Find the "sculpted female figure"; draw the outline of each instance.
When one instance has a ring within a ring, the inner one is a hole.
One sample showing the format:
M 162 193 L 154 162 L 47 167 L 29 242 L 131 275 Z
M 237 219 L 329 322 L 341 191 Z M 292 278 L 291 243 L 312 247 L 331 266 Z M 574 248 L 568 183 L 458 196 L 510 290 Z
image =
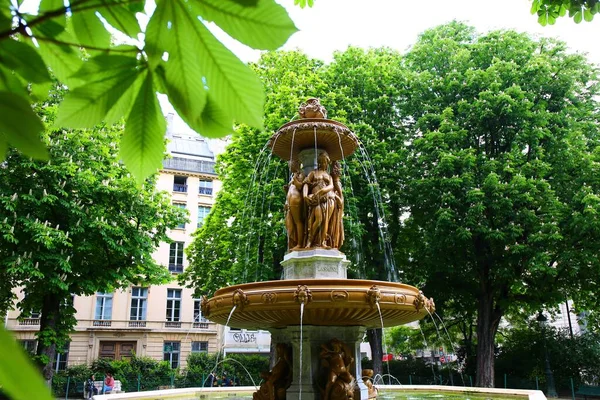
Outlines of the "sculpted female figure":
M 291 180 L 287 186 L 287 196 L 285 206 L 285 222 L 288 235 L 288 250 L 296 250 L 304 246 L 305 232 L 305 225 L 306 213 L 302 191 L 305 177 L 302 171 L 298 160 L 291 160 L 289 164 L 292 174 Z
M 328 242 L 329 224 L 335 205 L 335 197 L 333 181 L 327 170 L 330 162 L 327 152 L 321 151 L 318 156 L 317 161 L 318 168 L 310 173 L 306 179 L 303 189 L 303 196 L 308 208 L 307 228 L 308 226 L 306 248 L 315 247 L 322 247 L 329 248 Z
M 335 198 L 335 208 L 332 214 L 330 224 L 330 229 L 331 247 L 338 249 L 340 249 L 343 243 L 344 239 L 343 214 L 344 210 L 344 199 L 341 182 L 341 165 L 338 160 L 333 163 L 331 175 L 333 183 Z

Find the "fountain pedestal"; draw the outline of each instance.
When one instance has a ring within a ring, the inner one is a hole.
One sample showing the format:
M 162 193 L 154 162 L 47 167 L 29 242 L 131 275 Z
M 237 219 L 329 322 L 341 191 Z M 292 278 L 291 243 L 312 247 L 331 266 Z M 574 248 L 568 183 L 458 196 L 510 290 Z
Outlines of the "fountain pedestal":
M 289 343 L 292 347 L 294 381 L 286 393 L 286 400 L 294 400 L 298 399 L 309 400 L 316 400 L 321 398 L 320 393 L 316 392 L 314 378 L 318 376 L 322 369 L 320 353 L 323 345 L 327 345 L 332 339 L 337 339 L 345 343 L 352 351 L 353 362 L 350 366 L 349 372 L 356 378 L 356 388 L 354 394 L 355 400 L 368 398 L 368 389 L 361 379 L 362 371 L 360 353 L 360 347 L 366 328 L 361 326 L 302 326 L 291 326 L 281 329 L 269 329 L 273 343 Z
M 293 251 L 286 254 L 283 261 L 281 263 L 284 269 L 284 280 L 295 279 L 347 279 L 347 267 L 350 262 L 348 261 L 343 253 L 335 249 L 329 249 L 315 248 L 307 250 Z

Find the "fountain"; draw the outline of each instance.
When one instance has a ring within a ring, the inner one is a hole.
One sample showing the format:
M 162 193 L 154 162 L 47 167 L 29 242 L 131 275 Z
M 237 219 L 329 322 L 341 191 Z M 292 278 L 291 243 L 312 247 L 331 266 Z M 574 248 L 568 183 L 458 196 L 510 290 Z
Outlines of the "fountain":
M 277 350 L 278 360 L 272 371 L 263 376 L 264 383 L 254 395 L 254 400 L 312 399 L 333 400 L 350 399 L 361 400 L 374 397 L 376 392 L 365 378 L 363 382 L 359 346 L 366 329 L 402 325 L 420 319 L 435 311 L 434 303 L 415 287 L 393 282 L 347 279 L 348 260 L 340 250 L 344 240 L 343 221 L 344 199 L 340 179 L 340 161 L 352 154 L 358 146 L 358 139 L 348 127 L 327 117 L 325 108 L 313 97 L 299 108 L 300 118 L 284 125 L 273 135 L 268 144 L 272 153 L 289 162 L 292 177 L 287 187 L 286 214 L 286 227 L 288 234 L 288 251 L 283 260 L 284 280 L 242 284 L 219 289 L 211 299 L 203 298 L 202 315 L 215 322 L 237 328 L 268 329 Z

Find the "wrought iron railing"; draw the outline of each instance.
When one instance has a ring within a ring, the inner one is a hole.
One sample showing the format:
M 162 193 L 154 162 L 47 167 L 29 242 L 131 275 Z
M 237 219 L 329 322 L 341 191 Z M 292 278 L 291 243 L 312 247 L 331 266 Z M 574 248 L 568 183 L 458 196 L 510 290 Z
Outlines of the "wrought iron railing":
M 163 160 L 163 168 L 173 170 L 182 171 L 211 174 L 216 175 L 214 167 L 215 163 L 214 161 L 210 161 L 191 159 L 177 157 L 167 159 Z
M 187 193 L 187 185 L 185 184 L 174 183 L 173 186 L 173 191 L 176 192 Z

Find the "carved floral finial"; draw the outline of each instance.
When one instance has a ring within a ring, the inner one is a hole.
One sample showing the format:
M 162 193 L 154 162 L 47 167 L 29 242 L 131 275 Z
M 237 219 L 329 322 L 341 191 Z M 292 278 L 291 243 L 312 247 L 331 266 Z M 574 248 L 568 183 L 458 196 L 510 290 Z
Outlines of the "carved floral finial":
M 294 294 L 294 298 L 296 302 L 298 302 L 302 304 L 306 304 L 312 300 L 312 294 L 310 290 L 308 289 L 307 285 L 298 285 L 298 287 Z
M 249 304 L 249 300 L 247 296 L 243 291 L 242 289 L 236 289 L 233 294 L 232 299 L 233 303 L 236 307 L 241 308 L 246 305 Z
M 422 291 L 421 292 L 420 290 L 418 295 L 415 299 L 413 304 L 414 304 L 417 311 L 418 311 L 423 308 L 426 304 L 427 299 L 424 295 Z
M 433 298 L 430 298 L 426 300 L 425 308 L 426 307 L 430 314 L 433 314 L 435 311 L 436 310 L 435 305 Z
M 201 312 L 204 317 L 208 317 L 210 314 L 210 307 L 209 302 L 207 296 L 203 295 L 201 298 L 200 304 Z
M 381 298 L 381 292 L 377 285 L 373 285 L 367 292 L 367 301 L 370 305 L 372 309 L 380 300 Z
M 323 119 L 327 118 L 327 112 L 324 106 L 320 105 L 320 100 L 317 98 L 310 98 L 304 103 L 299 107 L 299 114 L 301 118 L 319 118 Z

